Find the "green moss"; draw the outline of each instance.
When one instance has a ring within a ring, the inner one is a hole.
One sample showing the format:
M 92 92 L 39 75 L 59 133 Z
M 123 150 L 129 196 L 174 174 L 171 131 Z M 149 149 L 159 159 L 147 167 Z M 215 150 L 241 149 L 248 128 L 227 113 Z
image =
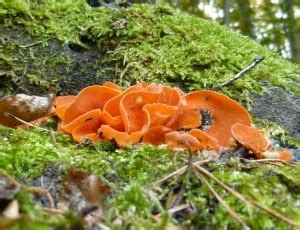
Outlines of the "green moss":
M 262 128 L 269 136 L 283 144 L 283 145 L 292 147 L 300 149 L 300 140 L 297 138 L 291 136 L 288 132 L 288 131 L 283 128 L 274 122 L 273 122 L 266 120 L 258 119 L 254 119 L 254 123 L 258 128 Z
M 229 78 L 251 62 L 256 55 L 265 55 L 267 59 L 248 75 L 231 86 L 225 87 L 222 91 L 244 102 L 249 102 L 249 93 L 263 93 L 266 81 L 272 86 L 280 86 L 300 95 L 299 87 L 294 83 L 299 81 L 297 74 L 300 67 L 283 59 L 252 41 L 212 22 L 208 21 L 176 11 L 168 7 L 164 7 L 145 5 L 138 5 L 128 8 L 115 9 L 107 8 L 91 8 L 82 0 L 70 1 L 66 0 L 57 2 L 48 0 L 38 4 L 34 1 L 26 4 L 22 1 L 23 6 L 13 8 L 9 2 L 0 3 L 4 10 L 0 12 L 0 20 L 4 21 L 7 26 L 18 24 L 24 26 L 27 32 L 38 42 L 45 44 L 51 39 L 55 38 L 65 43 L 77 44 L 84 49 L 95 48 L 101 54 L 100 69 L 96 69 L 96 76 L 100 81 L 107 76 L 122 84 L 127 85 L 136 81 L 143 80 L 154 82 L 168 82 L 176 85 L 180 84 L 185 89 L 209 88 Z M 35 62 L 34 67 L 44 68 Z M 47 61 L 55 63 L 56 58 Z M 44 76 L 42 74 L 32 76 Z
M 205 185 L 200 183 L 194 176 L 189 180 L 175 180 L 169 186 L 158 189 L 152 186 L 154 182 L 183 165 L 187 158 L 185 153 L 175 154 L 161 147 L 142 145 L 126 149 L 116 149 L 111 142 L 101 142 L 85 146 L 77 145 L 67 136 L 56 134 L 56 143 L 49 134 L 36 129 L 12 129 L 0 127 L 0 149 L 1 155 L 0 170 L 20 178 L 37 176 L 41 174 L 44 167 L 50 163 L 60 164 L 61 168 L 75 167 L 90 171 L 102 177 L 112 188 L 114 195 L 105 202 L 105 224 L 115 229 L 122 229 L 122 226 L 130 226 L 134 229 L 147 228 L 163 229 L 169 222 L 178 223 L 185 219 L 185 224 L 208 229 L 229 227 L 233 229 L 241 228 L 216 201 Z M 266 206 L 271 207 L 295 220 L 299 218 L 300 183 L 299 179 L 300 167 L 286 165 L 281 167 L 267 164 L 249 164 L 241 163 L 237 157 L 228 161 L 209 164 L 208 168 L 217 177 L 246 196 Z M 279 229 L 289 229 L 286 224 L 251 206 L 245 204 L 229 194 L 212 181 L 212 185 L 232 208 L 254 229 L 271 229 L 275 227 Z M 185 200 L 195 204 L 196 212 L 180 218 L 176 220 L 165 214 L 168 206 L 159 202 L 160 196 L 177 184 L 181 184 L 185 191 L 184 194 Z M 31 199 L 23 198 L 27 196 L 27 192 L 20 194 L 19 201 L 22 205 L 23 212 L 30 216 L 29 220 L 21 223 L 27 225 L 31 223 L 44 226 L 70 224 L 71 220 L 66 217 L 44 221 L 42 215 Z M 163 215 L 159 221 L 152 221 L 152 210 L 159 210 Z
M 90 8 L 83 0 L 41 1 L 4 0 L 0 2 L 0 37 L 0 96 L 14 91 L 15 87 L 24 86 L 23 91 L 33 93 L 54 83 L 59 83 L 62 91 L 75 92 L 85 84 L 102 81 L 108 78 L 126 86 L 136 81 L 166 82 L 188 89 L 208 88 L 229 78 L 245 66 L 257 55 L 266 55 L 266 60 L 247 75 L 232 86 L 225 87 L 222 91 L 244 102 L 249 102 L 249 93 L 263 93 L 266 82 L 271 86 L 281 86 L 300 96 L 297 74 L 300 67 L 283 59 L 252 41 L 214 23 L 181 13 L 167 7 L 139 5 L 124 9 Z M 152 186 L 153 182 L 183 165 L 186 159 L 185 153 L 176 155 L 163 148 L 143 145 L 119 150 L 110 142 L 101 142 L 87 146 L 75 144 L 69 137 L 58 134 L 55 141 L 50 134 L 36 129 L 11 129 L 0 126 L 0 170 L 19 178 L 39 176 L 47 164 L 56 163 L 66 168 L 75 167 L 87 170 L 99 175 L 111 185 L 115 195 L 107 201 L 105 209 L 107 215 L 104 223 L 113 228 L 120 229 L 125 226 L 135 229 L 164 229 L 169 222 L 181 223 L 180 218 L 176 220 L 165 214 L 167 207 L 161 207 L 157 201 L 166 189 L 154 190 Z M 228 163 L 209 164 L 209 167 L 214 174 L 244 194 L 295 219 L 299 219 L 299 183 L 297 179 L 300 172 L 299 167 L 242 164 L 236 159 Z M 203 229 L 222 228 L 240 228 L 216 201 L 206 188 L 195 177 L 189 181 L 180 182 L 186 189 L 185 198 L 196 205 L 196 213 L 184 218 L 186 223 Z M 243 218 L 254 229 L 288 229 L 285 224 L 240 202 L 214 184 L 213 185 L 222 196 Z M 29 210 L 36 205 L 20 198 L 23 211 L 33 218 L 22 224 L 34 223 L 43 227 L 50 226 L 41 218 L 39 209 Z M 153 222 L 151 210 L 161 210 L 163 214 L 159 222 Z M 70 223 L 72 218 L 65 217 L 61 220 L 54 219 L 53 223 Z M 278 127 L 272 126 L 271 133 L 284 137 L 284 132 L 278 132 Z M 93 55 L 84 62 L 78 56 Z M 79 51 L 71 52 L 67 45 L 76 47 Z M 122 220 L 121 226 L 114 222 L 115 218 Z
M 23 215 L 19 218 L 12 219 L 1 217 L 1 221 L 0 225 L 1 229 L 31 229 L 35 230 L 58 229 L 70 229 L 73 227 L 78 227 L 76 229 L 82 229 L 82 225 L 81 220 L 73 216 L 69 213 L 63 216 L 48 216 L 41 212 L 40 208 L 36 204 L 31 193 L 27 192 L 26 189 L 21 189 L 21 191 L 16 195 L 16 199 L 19 205 L 19 211 Z
M 239 163 L 235 160 L 227 165 L 216 165 L 217 169 L 214 171 L 214 175 L 223 180 L 229 185 L 237 190 L 245 196 L 255 200 L 260 204 L 269 207 L 271 207 L 295 220 L 299 220 L 300 216 L 298 211 L 300 195 L 299 191 L 295 189 L 292 190 L 289 186 L 298 186 L 299 182 L 296 178 L 300 168 L 296 167 L 285 166 L 278 168 L 278 166 L 266 165 L 249 165 L 247 166 Z M 215 184 L 215 186 L 227 203 L 237 211 L 247 223 L 250 223 L 251 229 L 293 229 L 284 223 L 276 220 L 265 213 L 258 210 L 242 202 L 220 189 Z M 213 222 L 225 227 L 227 225 L 237 225 L 230 219 L 224 222 L 228 214 L 220 205 L 215 210 L 216 214 L 213 218 Z M 283 183 L 282 179 L 277 174 L 282 174 L 291 180 L 287 183 Z

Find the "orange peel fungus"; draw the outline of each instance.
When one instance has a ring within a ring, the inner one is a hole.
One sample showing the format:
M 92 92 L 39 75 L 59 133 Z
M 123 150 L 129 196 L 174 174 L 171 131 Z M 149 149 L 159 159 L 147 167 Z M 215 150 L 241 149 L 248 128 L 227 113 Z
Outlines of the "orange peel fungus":
M 80 142 L 85 139 L 93 141 L 104 140 L 114 140 L 120 148 L 141 142 L 155 145 L 166 144 L 168 148 L 175 150 L 183 149 L 193 152 L 208 150 L 218 152 L 222 149 L 232 149 L 235 140 L 254 153 L 259 158 L 264 157 L 263 153 L 267 150 L 270 144 L 262 131 L 252 128 L 251 118 L 247 110 L 234 100 L 220 93 L 209 90 L 202 90 L 191 92 L 186 94 L 179 89 L 160 84 L 149 84 L 142 82 L 125 89 L 111 82 L 106 82 L 101 85 L 93 85 L 85 88 L 75 96 L 57 96 L 54 103 L 55 112 L 59 119 L 58 130 L 71 135 L 75 141 Z M 202 111 L 208 111 L 212 122 L 203 131 L 203 122 Z M 290 159 L 290 154 L 285 151 L 281 154 L 283 159 Z M 250 145 L 246 143 L 252 140 L 249 136 L 259 138 Z

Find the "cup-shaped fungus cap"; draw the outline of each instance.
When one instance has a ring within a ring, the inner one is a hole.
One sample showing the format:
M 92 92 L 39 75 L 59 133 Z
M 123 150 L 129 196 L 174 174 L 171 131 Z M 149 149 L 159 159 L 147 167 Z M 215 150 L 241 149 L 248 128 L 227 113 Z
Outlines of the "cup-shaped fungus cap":
M 162 91 L 158 100 L 159 103 L 163 103 L 169 105 L 177 106 L 179 104 L 181 95 L 181 92 L 175 88 L 172 88 L 168 86 L 163 86 Z
M 85 88 L 82 90 L 70 105 L 65 111 L 64 116 L 62 120 L 62 126 L 66 125 L 67 124 L 72 121 L 79 116 L 89 111 L 96 109 L 103 109 L 103 107 L 108 100 L 117 95 L 121 92 L 118 90 L 102 86 L 97 85 L 93 85 Z
M 60 127 L 63 132 L 71 134 L 78 126 L 84 125 L 87 121 L 95 119 L 100 121 L 101 113 L 101 109 L 93 109 L 95 110 L 91 110 L 77 117 L 68 123 L 65 124 L 63 121 L 60 125 Z
M 121 93 L 107 101 L 104 106 L 103 109 L 103 111 L 109 113 L 111 117 L 121 116 L 120 107 L 120 102 L 123 97 L 127 94 L 134 91 L 139 91 L 144 90 L 144 88 L 141 83 L 139 83 L 137 84 L 132 86 L 125 90 Z
M 133 132 L 130 134 L 129 134 L 126 132 L 122 132 L 114 129 L 107 125 L 102 125 L 98 130 L 99 137 L 108 140 L 114 140 L 120 148 L 121 147 L 126 147 L 139 142 L 141 139 L 143 135 L 143 134 L 141 131 Z
M 262 153 L 266 151 L 270 145 L 270 141 L 269 140 L 266 136 L 264 131 L 259 129 L 253 128 L 240 123 L 237 123 L 232 126 L 231 130 L 232 134 L 236 141 L 246 148 L 247 149 L 251 151 L 255 154 L 257 158 L 262 158 Z
M 149 127 L 156 126 L 165 126 L 174 114 L 176 110 L 176 106 L 173 106 L 160 103 L 154 103 L 152 104 L 148 104 L 144 105 L 143 109 L 147 115 L 148 119 L 148 125 Z
M 80 142 L 84 140 L 84 139 L 88 139 L 92 141 L 96 141 L 101 139 L 100 138 L 97 133 L 97 131 L 101 125 L 101 121 L 99 119 L 95 118 L 93 119 L 87 120 L 87 121 L 77 126 L 72 132 L 72 136 L 75 141 Z
M 172 130 L 189 129 L 196 128 L 200 126 L 202 122 L 202 116 L 199 109 L 191 108 L 193 109 L 186 108 L 185 106 L 181 105 L 179 105 L 171 118 L 166 125 L 168 127 L 174 129 Z
M 220 148 L 218 144 L 216 139 L 210 136 L 206 133 L 202 131 L 199 129 L 193 129 L 189 131 L 189 134 L 196 138 L 197 138 L 200 143 L 200 150 L 213 150 L 217 152 L 221 149 Z
M 143 143 L 157 145 L 164 144 L 165 142 L 165 134 L 170 132 L 173 130 L 169 128 L 164 126 L 152 126 L 154 127 L 150 127 L 144 134 L 143 139 Z
M 205 131 L 211 136 L 216 139 L 219 145 L 227 148 L 231 146 L 232 137 L 231 132 L 231 128 L 233 124 L 238 123 L 243 124 L 247 126 L 251 126 L 252 121 L 250 116 L 246 109 L 241 106 L 240 104 L 228 97 L 223 94 L 214 91 L 208 90 L 201 90 L 199 91 L 191 92 L 182 97 L 182 104 L 188 108 L 193 109 L 207 110 L 211 112 L 211 118 L 213 122 L 211 126 Z
M 155 93 L 144 91 L 134 91 L 124 95 L 120 101 L 120 110 L 123 121 L 124 122 L 125 130 L 128 133 L 137 132 L 135 131 L 140 131 L 145 127 L 143 126 L 147 125 L 148 117 L 146 113 L 143 109 L 144 105 L 149 104 L 156 103 L 159 96 L 159 93 Z
M 111 116 L 110 113 L 109 113 L 105 111 L 104 110 L 101 114 L 101 120 L 106 124 L 119 131 L 124 131 L 124 123 L 121 115 L 115 116 Z
M 200 143 L 197 138 L 196 138 L 188 133 L 184 132 L 173 131 L 166 134 L 165 133 L 165 137 L 166 143 L 168 147 L 169 148 L 173 150 L 189 150 L 192 152 L 194 152 L 200 150 Z
M 293 153 L 287 150 L 283 150 L 279 152 L 279 159 L 282 160 L 288 161 L 292 159 L 293 157 Z
M 63 119 L 65 111 L 69 106 L 75 100 L 76 96 L 70 95 L 66 95 L 68 96 L 57 96 L 54 101 L 55 112 L 57 116 L 61 119 Z

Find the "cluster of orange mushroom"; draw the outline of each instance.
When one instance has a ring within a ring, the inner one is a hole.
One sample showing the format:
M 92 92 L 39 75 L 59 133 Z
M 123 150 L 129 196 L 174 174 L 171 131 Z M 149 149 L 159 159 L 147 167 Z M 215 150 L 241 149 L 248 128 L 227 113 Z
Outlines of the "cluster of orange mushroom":
M 156 145 L 166 144 L 168 148 L 175 150 L 188 150 L 192 152 L 207 150 L 218 153 L 221 149 L 234 149 L 238 143 L 253 153 L 258 158 L 264 158 L 264 153 L 272 146 L 263 131 L 253 128 L 250 114 L 239 103 L 220 93 L 210 90 L 202 90 L 185 93 L 178 88 L 160 84 L 149 84 L 142 82 L 125 89 L 111 82 L 106 82 L 101 85 L 93 85 L 85 88 L 75 96 L 57 96 L 54 103 L 56 115 L 60 118 L 58 130 L 71 135 L 78 143 L 87 138 L 92 141 L 104 140 L 114 140 L 121 148 L 141 142 Z M 209 111 L 212 123 L 203 129 L 202 111 Z M 285 153 L 277 157 L 288 161 L 293 155 Z

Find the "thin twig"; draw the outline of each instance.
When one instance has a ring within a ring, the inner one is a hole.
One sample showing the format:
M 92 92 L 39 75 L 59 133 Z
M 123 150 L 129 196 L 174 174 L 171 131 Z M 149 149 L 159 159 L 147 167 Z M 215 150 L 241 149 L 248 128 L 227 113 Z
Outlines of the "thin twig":
M 45 196 L 48 192 L 48 190 L 42 187 L 30 186 L 28 186 L 27 189 L 28 191 L 36 195 L 41 196 Z
M 180 211 L 187 209 L 191 207 L 191 204 L 187 203 L 186 204 L 182 204 L 172 208 L 168 209 L 168 213 L 171 214 L 173 214 Z
M 217 85 L 212 87 L 213 90 L 220 90 L 222 88 L 231 84 L 235 81 L 239 79 L 244 75 L 251 70 L 257 65 L 264 60 L 264 56 L 259 56 L 255 58 L 248 66 L 243 69 L 233 77 L 230 79 L 222 83 L 218 84 Z
M 164 210 L 159 200 L 154 194 L 151 190 L 146 190 L 145 188 L 144 193 L 148 195 L 150 199 L 154 202 L 156 206 L 159 210 L 159 212 L 163 212 Z
M 39 196 L 47 196 L 48 200 L 50 204 L 50 207 L 53 208 L 55 207 L 55 203 L 53 198 L 51 194 L 48 189 L 47 189 L 43 187 L 38 187 L 30 186 L 26 188 L 32 193 Z
M 53 130 L 49 130 L 50 137 L 54 145 L 57 145 L 56 136 L 55 137 L 56 132 Z
M 230 208 L 224 200 L 214 189 L 205 178 L 204 176 L 197 171 L 195 169 L 196 173 L 195 172 L 196 176 L 200 179 L 202 183 L 204 183 L 215 197 L 224 208 L 229 214 L 232 218 L 236 220 L 243 228 L 244 229 L 251 229 L 247 225 L 238 215 L 235 211 Z
M 50 192 L 46 192 L 48 193 L 46 195 L 49 201 L 50 205 L 51 208 L 55 208 L 55 203 L 52 196 Z
M 154 183 L 155 185 L 159 185 L 166 181 L 167 181 L 172 178 L 175 177 L 179 176 L 185 173 L 188 167 L 186 164 L 185 166 L 184 166 L 177 170 L 169 174 L 161 179 Z
M 188 167 L 188 165 L 186 165 L 177 170 L 167 175 L 153 184 L 158 185 L 159 185 L 166 181 L 167 181 L 172 178 L 175 177 L 177 177 L 185 173 Z M 191 164 L 202 165 L 208 163 L 214 160 L 210 159 L 209 157 L 208 159 L 196 161 Z
M 208 158 L 204 160 L 201 160 L 193 162 L 193 164 L 195 164 L 199 166 L 205 164 L 209 163 L 215 160 L 212 160 L 214 159 Z
M 244 161 L 245 161 L 253 163 L 267 163 L 271 162 L 276 163 L 281 163 L 286 165 L 290 165 L 292 166 L 297 164 L 297 163 L 290 161 L 286 161 L 278 159 L 261 159 L 251 160 L 243 158 L 241 159 Z
M 279 163 L 273 162 L 264 162 L 265 164 L 272 165 L 280 167 L 283 167 L 283 165 Z
M 263 211 L 264 211 L 286 223 L 292 226 L 300 228 L 300 222 L 297 222 L 270 208 L 263 206 L 255 201 L 245 197 L 240 193 L 228 186 L 208 171 L 202 167 L 195 165 L 193 166 L 201 173 L 207 176 L 213 180 L 222 187 L 230 193 L 236 197 L 244 202 L 252 205 Z
M 177 192 L 172 191 L 171 193 L 172 197 L 171 195 L 168 200 L 170 201 L 168 202 L 167 202 L 166 206 L 169 208 L 175 207 L 179 205 L 181 204 L 179 203 L 182 203 L 184 196 L 185 192 L 185 188 L 182 186 L 180 186 L 180 190 Z
M 49 214 L 64 215 L 66 212 L 62 210 L 59 209 L 49 208 L 44 207 L 40 209 L 42 210 L 42 211 L 47 213 Z
M 42 41 L 38 41 L 38 42 L 31 43 L 26 45 L 17 45 L 21 48 L 26 48 L 37 45 L 41 43 L 42 43 Z
M 8 112 L 5 113 L 7 114 L 18 121 L 24 124 L 25 125 L 29 125 L 27 126 L 33 127 L 39 129 L 43 131 L 49 132 L 49 130 L 41 127 L 37 126 L 25 121 L 14 115 Z

